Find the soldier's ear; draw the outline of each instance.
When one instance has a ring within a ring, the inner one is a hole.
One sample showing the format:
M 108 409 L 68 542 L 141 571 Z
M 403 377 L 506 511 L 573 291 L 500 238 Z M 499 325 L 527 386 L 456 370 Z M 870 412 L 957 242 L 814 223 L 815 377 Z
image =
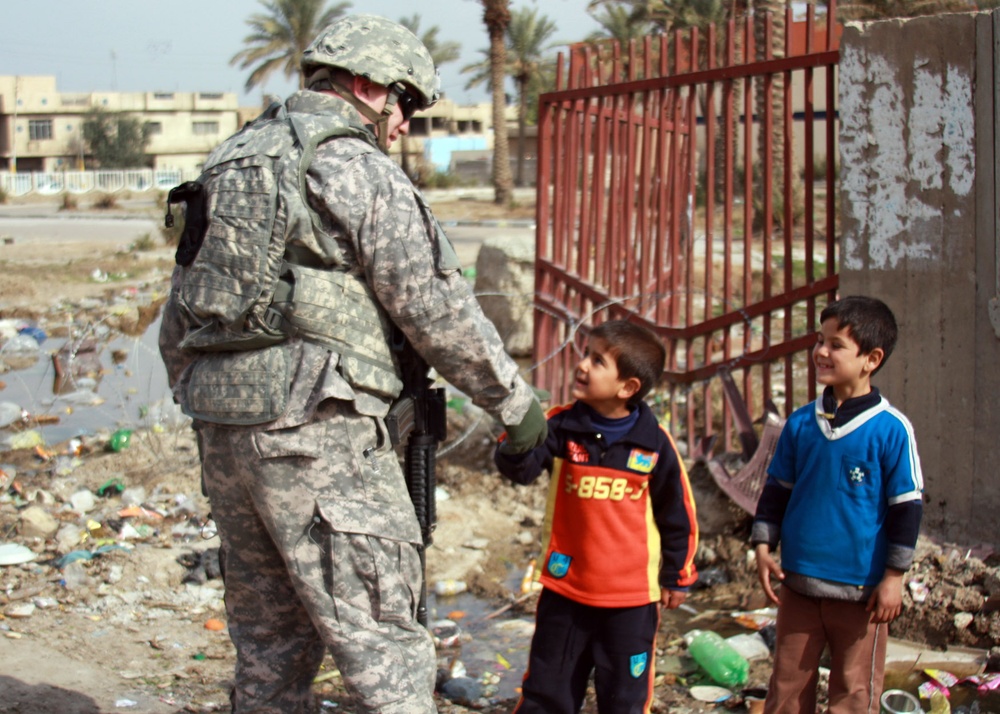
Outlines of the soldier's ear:
M 366 103 L 373 100 L 374 89 L 377 85 L 368 78 L 353 74 L 351 88 L 353 92 L 357 97 L 366 101 Z

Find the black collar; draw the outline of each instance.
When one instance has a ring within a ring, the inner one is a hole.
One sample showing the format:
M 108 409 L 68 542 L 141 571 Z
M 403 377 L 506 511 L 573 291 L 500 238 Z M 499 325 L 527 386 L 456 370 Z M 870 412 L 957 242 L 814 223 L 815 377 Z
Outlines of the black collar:
M 628 433 L 618 441 L 622 443 L 629 443 L 639 447 L 651 450 L 658 448 L 660 429 L 659 423 L 649 406 L 642 400 L 638 405 L 639 414 L 636 423 Z M 584 434 L 592 434 L 598 431 L 593 425 L 590 418 L 590 410 L 581 402 L 577 401 L 566 411 L 562 427 L 568 431 Z
M 822 405 L 824 414 L 830 423 L 831 427 L 836 428 L 844 425 L 863 412 L 879 404 L 881 399 L 879 390 L 873 386 L 870 393 L 845 400 L 838 408 L 832 385 L 824 388 L 822 399 Z

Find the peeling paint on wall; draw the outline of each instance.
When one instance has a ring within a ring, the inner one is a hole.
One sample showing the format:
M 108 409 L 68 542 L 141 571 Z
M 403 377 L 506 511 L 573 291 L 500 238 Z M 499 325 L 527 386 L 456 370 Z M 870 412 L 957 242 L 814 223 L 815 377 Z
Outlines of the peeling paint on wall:
M 968 196 L 974 187 L 975 175 L 975 112 L 972 80 L 967 74 L 950 67 L 945 88 L 944 142 L 947 150 L 946 161 L 950 171 L 949 185 L 955 194 L 963 197 Z
M 921 264 L 942 258 L 946 205 L 968 197 L 974 185 L 974 112 L 971 77 L 964 69 L 915 55 L 911 68 L 894 63 L 876 49 L 852 47 L 841 53 L 841 161 L 852 168 L 843 182 L 845 229 L 843 240 L 843 268 L 895 270 L 905 260 L 911 269 L 920 269 Z

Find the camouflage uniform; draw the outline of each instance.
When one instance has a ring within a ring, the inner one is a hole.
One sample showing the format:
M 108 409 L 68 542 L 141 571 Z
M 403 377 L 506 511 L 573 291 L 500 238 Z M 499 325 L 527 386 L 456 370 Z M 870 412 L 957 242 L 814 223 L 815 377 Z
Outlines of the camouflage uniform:
M 388 441 L 384 421 L 392 396 L 362 386 L 349 359 L 327 345 L 293 336 L 279 346 L 293 366 L 287 407 L 278 419 L 258 426 L 229 426 L 197 421 L 205 485 L 221 538 L 230 635 L 238 652 L 232 711 L 286 713 L 312 710 L 311 684 L 328 646 L 361 712 L 416 714 L 435 711 L 433 695 L 436 666 L 432 638 L 414 619 L 421 583 L 419 528 L 396 455 Z M 518 423 L 535 398 L 460 273 L 455 252 L 422 197 L 398 166 L 378 149 L 376 139 L 348 103 L 336 97 L 301 91 L 288 100 L 290 110 L 299 102 L 339 116 L 363 132 L 364 138 L 336 137 L 320 145 L 306 175 L 307 197 L 322 227 L 298 247 L 317 265 L 333 266 L 364 281 L 384 313 L 437 372 L 505 424 Z M 183 328 L 173 290 L 161 332 L 161 347 L 178 400 L 184 405 L 186 377 L 202 356 L 177 347 Z

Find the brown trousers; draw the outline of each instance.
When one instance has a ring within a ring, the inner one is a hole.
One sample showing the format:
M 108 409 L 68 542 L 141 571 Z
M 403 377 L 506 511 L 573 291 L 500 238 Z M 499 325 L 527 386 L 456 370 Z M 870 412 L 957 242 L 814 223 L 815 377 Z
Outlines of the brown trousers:
M 828 711 L 832 714 L 877 714 L 882 690 L 888 628 L 886 624 L 873 624 L 865 602 L 850 602 L 804 596 L 784 586 L 780 594 L 781 601 L 777 618 L 777 641 L 774 658 L 774 667 L 764 708 L 765 714 L 814 714 L 816 710 L 818 668 L 825 646 L 829 646 L 831 657 Z

